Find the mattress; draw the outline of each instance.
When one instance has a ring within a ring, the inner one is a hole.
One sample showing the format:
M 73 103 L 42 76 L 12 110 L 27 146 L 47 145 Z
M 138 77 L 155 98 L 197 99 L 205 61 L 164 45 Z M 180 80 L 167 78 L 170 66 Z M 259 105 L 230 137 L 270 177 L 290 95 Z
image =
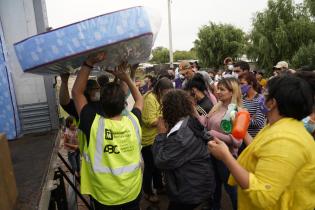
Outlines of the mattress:
M 75 71 L 79 67 L 89 54 L 105 51 L 107 55 L 107 59 L 98 65 L 97 69 L 101 70 L 114 67 L 120 64 L 121 62 L 126 61 L 130 64 L 145 62 L 149 59 L 156 35 L 159 28 L 159 17 L 155 15 L 154 18 L 148 9 L 143 7 L 135 7 L 106 14 L 85 20 L 34 36 L 14 44 L 16 54 L 23 71 L 38 74 L 57 74 Z
M 8 140 L 14 139 L 19 136 L 21 132 L 21 128 L 18 114 L 14 88 L 10 72 L 8 68 L 6 56 L 5 55 L 7 54 L 3 36 L 2 29 L 0 26 L 0 133 L 5 133 Z

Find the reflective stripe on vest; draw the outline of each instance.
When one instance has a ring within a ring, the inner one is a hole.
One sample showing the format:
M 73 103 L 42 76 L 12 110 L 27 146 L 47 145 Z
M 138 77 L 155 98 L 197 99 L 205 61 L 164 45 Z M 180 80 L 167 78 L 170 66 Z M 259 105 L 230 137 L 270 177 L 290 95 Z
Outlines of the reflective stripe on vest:
M 105 126 L 105 119 L 102 117 L 100 117 L 99 120 L 97 133 L 96 140 L 96 144 L 94 160 L 93 168 L 95 172 L 106 173 L 110 173 L 114 175 L 119 175 L 123 173 L 130 172 L 137 170 L 140 166 L 140 162 L 118 168 L 112 168 L 104 166 L 102 164 L 103 149 L 102 147 L 104 134 Z M 136 131 L 136 133 L 139 145 L 141 144 L 141 141 L 139 128 L 137 123 L 133 117 L 129 114 L 128 113 L 128 117 L 131 121 Z M 86 157 L 83 155 L 84 158 L 88 158 L 88 156 Z M 87 159 L 86 160 L 89 162 Z

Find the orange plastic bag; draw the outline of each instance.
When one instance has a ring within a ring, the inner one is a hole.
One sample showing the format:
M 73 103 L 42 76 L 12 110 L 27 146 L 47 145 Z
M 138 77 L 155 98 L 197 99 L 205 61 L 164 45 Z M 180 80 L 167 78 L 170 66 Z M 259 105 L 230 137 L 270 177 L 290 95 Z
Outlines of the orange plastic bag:
M 237 112 L 235 119 L 233 123 L 232 135 L 237 139 L 241 139 L 240 140 L 244 138 L 247 132 L 248 126 L 249 128 L 250 120 L 250 115 L 248 111 L 244 110 L 241 110 Z

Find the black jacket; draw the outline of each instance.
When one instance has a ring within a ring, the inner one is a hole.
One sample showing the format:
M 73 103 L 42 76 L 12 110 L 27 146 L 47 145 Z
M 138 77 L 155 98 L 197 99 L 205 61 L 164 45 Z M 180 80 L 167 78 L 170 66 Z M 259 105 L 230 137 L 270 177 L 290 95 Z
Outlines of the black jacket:
M 215 181 L 213 168 L 207 148 L 207 143 L 210 138 L 207 134 L 204 128 L 197 119 L 190 117 L 186 117 L 178 130 L 168 136 L 165 134 L 159 134 L 156 138 L 152 148 L 153 155 L 156 166 L 164 171 L 165 175 L 168 194 L 171 201 L 190 204 L 198 204 L 211 198 L 215 188 Z

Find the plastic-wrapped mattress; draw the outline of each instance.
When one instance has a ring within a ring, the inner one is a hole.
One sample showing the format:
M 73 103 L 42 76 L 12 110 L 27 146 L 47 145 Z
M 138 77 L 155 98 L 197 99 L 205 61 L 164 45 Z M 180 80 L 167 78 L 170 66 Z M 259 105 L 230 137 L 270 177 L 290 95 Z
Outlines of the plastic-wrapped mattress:
M 9 65 L 7 65 L 7 56 L 6 58 L 7 52 L 5 46 L 2 28 L 0 22 L 0 133 L 5 133 L 7 138 L 10 140 L 18 137 L 21 131 L 20 123 L 15 95 L 14 87 L 9 68 L 8 70 Z
M 150 11 L 143 7 L 134 7 L 127 9 L 118 11 L 99 16 L 62 27 L 51 31 L 36 35 L 14 44 L 16 53 L 21 66 L 24 72 L 29 72 L 39 74 L 47 74 L 51 73 L 56 74 L 75 71 L 74 70 L 79 67 L 89 54 L 101 51 L 105 51 L 107 55 L 107 59 L 98 65 L 102 68 L 100 69 L 112 68 L 118 65 L 123 61 L 127 61 L 130 64 L 134 64 L 148 61 L 159 26 L 159 18 Z

